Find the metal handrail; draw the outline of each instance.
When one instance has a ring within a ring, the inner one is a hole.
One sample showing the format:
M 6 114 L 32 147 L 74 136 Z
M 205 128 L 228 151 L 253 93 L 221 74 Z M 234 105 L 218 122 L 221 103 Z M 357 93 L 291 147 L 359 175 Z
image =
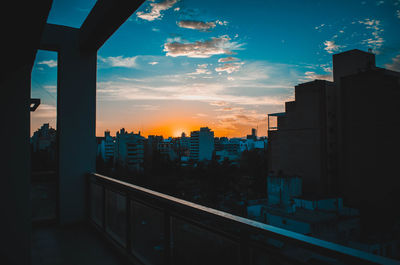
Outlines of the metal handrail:
M 211 232 L 219 234 L 236 242 L 240 245 L 241 264 L 250 264 L 248 252 L 248 248 L 255 247 L 265 249 L 270 252 L 272 247 L 258 237 L 269 238 L 284 242 L 309 251 L 319 255 L 337 260 L 337 264 L 365 264 L 400 265 L 399 261 L 394 260 L 326 241 L 294 232 L 237 216 L 221 211 L 190 202 L 119 180 L 101 175 L 96 173 L 90 173 L 88 182 L 97 184 L 108 190 L 115 191 L 126 195 L 127 201 L 132 200 L 137 201 L 164 212 L 165 222 L 169 223 L 163 227 L 168 227 L 171 217 L 178 218 L 203 228 Z M 168 243 L 165 260 L 170 261 L 170 242 L 166 242 Z M 273 251 L 270 255 L 276 255 L 281 257 L 283 254 L 278 251 Z M 126 247 L 130 246 L 128 235 Z M 131 224 L 127 223 L 129 232 Z M 165 239 L 168 241 L 169 235 Z M 258 238 L 254 238 L 256 234 Z M 324 264 L 321 260 L 320 264 Z

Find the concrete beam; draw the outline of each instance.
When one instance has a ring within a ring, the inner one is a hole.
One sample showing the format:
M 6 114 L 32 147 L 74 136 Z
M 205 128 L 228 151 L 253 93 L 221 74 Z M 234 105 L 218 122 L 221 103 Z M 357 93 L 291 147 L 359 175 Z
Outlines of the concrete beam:
M 98 50 L 113 33 L 134 13 L 145 0 L 98 0 L 88 16 L 85 20 L 80 29 L 80 33 L 79 40 L 81 48 L 85 50 Z

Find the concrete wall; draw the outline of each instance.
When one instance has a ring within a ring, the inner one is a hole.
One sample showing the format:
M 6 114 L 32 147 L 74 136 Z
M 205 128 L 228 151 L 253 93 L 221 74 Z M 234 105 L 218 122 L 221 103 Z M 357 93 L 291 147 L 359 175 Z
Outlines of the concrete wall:
M 318 80 L 296 86 L 295 91 L 296 102 L 290 102 L 286 104 L 286 115 L 282 117 L 278 117 L 278 130 L 270 132 L 269 144 L 270 160 L 269 158 L 270 168 L 275 174 L 282 170 L 284 175 L 289 176 L 294 175 L 301 176 L 303 180 L 303 193 L 309 193 L 322 194 L 329 193 L 329 187 L 326 183 L 330 183 L 327 167 L 328 147 L 327 127 L 328 111 L 334 107 L 334 91 L 334 87 L 332 83 L 326 81 Z M 335 136 L 329 137 L 335 139 Z M 335 133 L 334 129 L 331 134 Z
M 398 101 L 400 97 L 400 78 L 386 74 L 384 70 L 376 70 L 342 78 L 341 84 L 342 106 L 341 125 L 343 129 L 342 134 L 341 148 L 342 152 L 340 163 L 340 183 L 345 201 L 345 205 L 357 207 L 364 201 L 382 208 L 394 205 L 393 196 L 398 198 L 399 185 L 398 178 L 399 174 L 397 153 L 400 147 L 400 122 L 399 118 L 400 108 Z
M 0 226 L 0 255 L 2 264 L 30 264 L 31 211 L 30 202 L 30 107 L 30 98 L 31 66 L 25 66 L 10 74 L 7 78 L 0 81 L 0 90 L 5 92 L 4 100 L 0 106 L 0 112 L 2 116 L 2 139 L 4 139 L 2 146 L 2 150 L 8 150 L 7 157 L 2 157 L 1 161 L 0 194 L 0 207 L 1 211 Z

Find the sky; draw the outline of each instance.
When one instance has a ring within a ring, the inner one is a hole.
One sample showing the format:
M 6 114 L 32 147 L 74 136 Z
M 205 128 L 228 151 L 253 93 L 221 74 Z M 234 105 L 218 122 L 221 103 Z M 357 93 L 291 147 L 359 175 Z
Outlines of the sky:
M 267 135 L 267 113 L 284 112 L 284 102 L 294 100 L 294 85 L 318 79 L 332 80 L 332 54 L 352 49 L 371 50 L 376 54 L 377 66 L 400 71 L 400 0 L 362 1 L 315 1 L 311 0 L 295 1 L 249 0 L 245 1 L 223 0 L 155 0 L 145 2 L 114 34 L 98 51 L 97 70 L 97 93 L 96 136 L 103 136 L 105 130 L 110 130 L 112 135 L 121 128 L 147 135 L 179 136 L 183 131 L 187 134 L 204 126 L 210 127 L 217 136 L 242 137 L 251 132 L 251 128 L 258 128 L 258 136 Z M 31 116 L 31 129 L 32 133 L 45 122 L 56 128 L 56 114 L 57 52 L 38 51 L 32 75 L 32 97 L 41 97 L 42 103 Z M 47 22 L 79 28 L 96 1 L 90 0 L 54 0 Z

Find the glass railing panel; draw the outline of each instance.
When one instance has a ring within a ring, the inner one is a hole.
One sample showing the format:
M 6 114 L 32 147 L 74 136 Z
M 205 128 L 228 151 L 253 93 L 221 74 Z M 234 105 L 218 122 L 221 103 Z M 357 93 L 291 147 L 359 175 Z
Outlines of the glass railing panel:
M 126 246 L 126 203 L 126 197 L 114 191 L 106 190 L 106 232 L 116 241 L 123 246 Z
M 103 213 L 104 215 L 103 208 L 103 200 L 104 202 L 103 193 L 103 187 L 99 185 L 92 183 L 91 182 L 90 189 L 90 196 L 91 194 L 90 203 L 90 216 L 92 221 L 101 227 L 103 227 Z
M 239 244 L 225 237 L 200 227 L 172 217 L 172 232 L 171 236 L 172 240 L 172 256 L 173 264 L 185 265 L 188 264 L 194 265 L 215 264 L 240 264 L 239 251 Z
M 164 217 L 162 212 L 160 211 L 137 202 L 132 202 L 131 206 L 132 224 L 132 250 L 133 254 L 143 260 L 147 263 L 156 265 L 163 264 L 164 258 Z

